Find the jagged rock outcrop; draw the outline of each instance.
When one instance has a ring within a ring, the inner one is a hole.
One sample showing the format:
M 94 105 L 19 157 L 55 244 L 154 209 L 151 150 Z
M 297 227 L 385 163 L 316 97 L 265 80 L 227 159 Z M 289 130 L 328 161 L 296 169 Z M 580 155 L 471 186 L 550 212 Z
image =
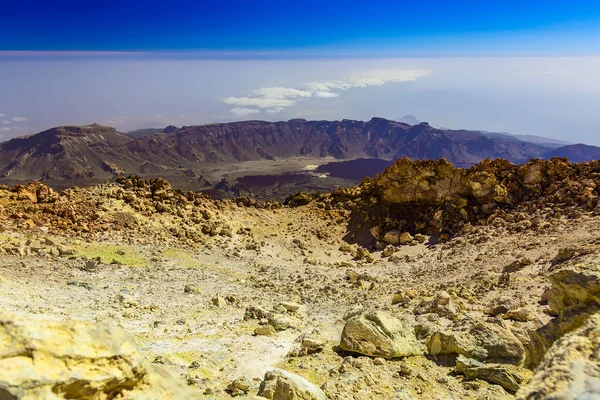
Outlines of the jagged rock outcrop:
M 326 395 L 321 389 L 305 379 L 299 376 L 280 369 L 274 369 L 266 373 L 264 379 L 261 384 L 257 395 L 267 399 L 276 400 L 326 400 Z
M 352 211 L 351 227 L 354 237 L 367 241 L 383 240 L 383 232 L 397 232 L 422 233 L 437 236 L 443 240 L 462 232 L 469 232 L 474 226 L 492 224 L 498 227 L 505 226 L 518 232 L 536 226 L 529 215 L 542 207 L 566 208 L 578 204 L 580 212 L 585 210 L 592 211 L 598 206 L 600 182 L 600 161 L 577 164 L 569 163 L 566 159 L 536 160 L 517 166 L 505 160 L 484 161 L 468 169 L 457 168 L 444 159 L 437 161 L 415 161 L 405 158 L 400 160 L 373 179 L 365 179 L 358 188 L 336 190 L 330 195 L 316 200 L 325 208 L 342 208 Z
M 369 356 L 377 357 L 390 358 L 418 355 L 423 353 L 421 346 L 417 340 L 413 328 L 408 321 L 396 318 L 386 313 L 378 311 L 374 311 L 354 316 L 346 321 L 342 334 L 340 344 L 341 349 Z
M 176 383 L 175 379 L 166 377 L 164 371 L 160 373 L 144 360 L 129 334 L 109 326 L 78 321 L 62 322 L 40 318 L 0 315 L 0 398 L 17 400 L 50 399 L 111 399 L 121 396 L 128 399 L 197 399 L 197 394 Z
M 595 314 L 589 318 L 582 327 L 566 335 L 554 343 L 545 355 L 541 363 L 534 372 L 533 377 L 530 382 L 519 390 L 516 396 L 518 400 L 558 399 L 591 399 L 600 398 L 600 314 Z
M 48 203 L 56 201 L 59 197 L 57 193 L 51 188 L 39 182 L 33 182 L 26 185 L 16 185 L 14 189 L 18 200 L 29 200 L 34 203 Z
M 92 198 L 84 191 L 74 187 L 58 193 L 39 182 L 11 187 L 0 187 L 0 196 L 11 200 L 4 203 L 0 221 L 9 218 L 26 229 L 31 229 L 37 226 L 70 233 L 92 234 L 101 231 L 126 230 L 145 231 L 150 234 L 157 234 L 156 229 L 149 226 L 141 227 L 136 215 L 149 216 L 159 214 L 172 215 L 176 220 L 172 226 L 162 226 L 169 237 L 175 237 L 189 241 L 189 244 L 202 243 L 205 237 L 221 236 L 230 237 L 237 232 L 236 228 L 219 216 L 219 210 L 241 206 L 257 208 L 280 208 L 281 204 L 274 202 L 264 202 L 246 198 L 232 200 L 214 201 L 204 194 L 173 189 L 169 182 L 161 178 L 153 179 L 145 179 L 138 177 L 118 178 L 116 184 L 99 186 L 90 190 L 100 198 Z M 125 205 L 121 213 L 106 213 L 106 202 L 121 200 Z

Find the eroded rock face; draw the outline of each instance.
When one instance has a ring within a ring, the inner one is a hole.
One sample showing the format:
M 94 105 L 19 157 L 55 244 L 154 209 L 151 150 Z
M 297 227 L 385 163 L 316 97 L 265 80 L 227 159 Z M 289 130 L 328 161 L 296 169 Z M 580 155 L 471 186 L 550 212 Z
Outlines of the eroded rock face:
M 508 222 L 503 219 L 508 210 L 518 208 L 525 213 L 517 221 L 513 215 L 508 223 L 513 224 L 516 231 L 530 228 L 533 224 L 524 217 L 541 205 L 548 207 L 563 207 L 577 204 L 588 210 L 595 210 L 599 200 L 598 191 L 599 183 L 596 170 L 600 169 L 600 162 L 572 164 L 565 159 L 554 158 L 550 160 L 532 160 L 525 164 L 516 165 L 504 160 L 486 160 L 468 169 L 457 168 L 444 159 L 436 161 L 415 161 L 405 158 L 397 161 L 383 173 L 372 179 L 365 179 L 360 187 L 360 197 L 352 198 L 335 192 L 325 200 L 334 206 L 338 204 L 353 211 L 354 227 L 359 234 L 367 230 L 371 232 L 402 232 L 448 235 L 448 237 L 477 225 L 491 223 L 501 226 Z
M 16 185 L 14 189 L 17 195 L 17 200 L 29 200 L 34 203 L 44 203 L 56 201 L 59 195 L 51 188 L 39 182 L 33 182 L 26 185 Z
M 532 380 L 517 393 L 517 399 L 523 400 L 546 399 L 593 399 L 600 398 L 600 314 L 595 314 L 587 320 L 584 326 L 566 335 L 560 339 L 549 349 L 541 363 L 535 371 Z
M 408 157 L 398 161 L 383 174 L 376 177 L 373 184 L 383 202 L 390 203 L 422 203 L 437 204 L 468 195 L 469 189 L 466 179 L 466 170 L 456 168 L 446 160 L 417 163 L 413 163 Z
M 131 337 L 123 331 L 107 326 L 78 321 L 61 322 L 5 315 L 0 315 L 0 389 L 0 398 L 16 399 L 110 399 L 121 396 L 131 399 L 196 399 L 195 395 L 186 388 L 158 373 L 144 361 Z
M 468 380 L 479 379 L 502 386 L 505 390 L 515 393 L 526 379 L 527 372 L 525 370 L 517 371 L 516 368 L 510 365 L 492 364 L 485 364 L 469 358 L 459 355 L 456 360 L 456 372 L 463 374 Z
M 278 400 L 326 400 L 327 398 L 324 392 L 319 388 L 305 379 L 299 376 L 280 369 L 275 369 L 266 373 L 264 379 L 261 384 L 257 395 L 267 399 Z
M 528 367 L 536 367 L 546 352 L 557 339 L 583 325 L 589 316 L 600 311 L 600 261 L 595 256 L 580 262 L 565 266 L 552 274 L 550 280 L 552 284 L 551 289 L 546 292 L 543 297 L 547 300 L 550 307 L 557 317 L 549 323 L 531 334 L 531 341 L 528 347 Z
M 383 312 L 376 311 L 354 316 L 347 321 L 342 333 L 340 347 L 344 350 L 359 353 L 364 355 L 376 357 L 391 358 L 423 354 L 421 346 L 417 340 L 413 328 L 408 321 L 401 320 Z
M 518 365 L 523 363 L 525 355 L 525 350 L 523 345 L 519 339 L 510 331 L 494 324 L 479 321 L 472 324 L 467 330 L 459 331 L 439 331 L 434 333 L 427 341 L 427 346 L 429 353 L 434 356 L 441 354 L 456 354 L 482 361 L 493 361 Z
M 550 290 L 546 295 L 548 303 L 552 310 L 559 314 L 570 308 L 594 303 L 600 306 L 600 260 L 589 260 L 560 270 L 550 276 L 552 286 Z

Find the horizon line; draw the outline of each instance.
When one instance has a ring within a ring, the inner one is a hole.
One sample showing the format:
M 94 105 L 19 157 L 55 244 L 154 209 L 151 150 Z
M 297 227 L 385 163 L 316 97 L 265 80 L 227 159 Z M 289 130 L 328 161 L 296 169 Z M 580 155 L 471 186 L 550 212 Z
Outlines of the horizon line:
M 477 54 L 466 54 L 459 52 L 446 54 L 418 53 L 405 52 L 404 54 L 397 54 L 400 50 L 394 51 L 389 49 L 381 52 L 365 51 L 341 51 L 333 54 L 330 49 L 293 49 L 248 51 L 244 50 L 211 50 L 207 49 L 189 50 L 4 50 L 0 50 L 0 58 L 6 59 L 63 58 L 70 58 L 75 59 L 79 58 L 114 57 L 145 57 L 172 58 L 213 60 L 232 59 L 289 59 L 300 58 L 309 59 L 313 58 L 324 59 L 361 59 L 365 58 L 376 59 L 424 59 L 441 58 L 445 59 L 458 58 L 462 59 L 466 58 L 479 59 L 502 58 L 538 59 L 543 58 L 600 58 L 600 54 L 553 54 L 549 53 L 529 54 L 508 53 L 488 54 L 483 53 Z

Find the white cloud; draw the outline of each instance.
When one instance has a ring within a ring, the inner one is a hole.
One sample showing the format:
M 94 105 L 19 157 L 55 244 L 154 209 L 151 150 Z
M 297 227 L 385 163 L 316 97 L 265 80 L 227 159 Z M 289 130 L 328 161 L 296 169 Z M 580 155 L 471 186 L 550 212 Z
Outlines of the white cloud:
M 352 86 L 350 83 L 336 80 L 330 81 L 315 81 L 306 83 L 307 87 L 316 92 L 328 92 L 335 89 L 346 90 L 351 88 Z
M 426 71 L 418 70 L 416 71 L 378 71 L 371 74 L 362 74 L 351 78 L 352 84 L 356 87 L 379 86 L 391 82 L 403 82 L 414 81 L 419 77 L 425 76 L 430 72 Z
M 0 118 L 5 117 L 5 114 L 1 113 L 0 114 Z
M 155 114 L 151 116 L 154 118 L 160 118 L 164 115 L 160 114 Z M 127 118 L 127 116 L 124 117 Z
M 13 129 L 16 130 L 21 130 L 22 128 L 18 126 L 14 126 Z
M 317 91 L 316 93 L 315 91 L 314 97 L 321 98 L 335 98 L 339 96 L 339 93 L 330 92 L 324 91 Z
M 430 71 L 422 70 L 372 70 L 352 75 L 343 80 L 334 80 L 314 81 L 303 84 L 303 89 L 280 87 L 269 87 L 252 90 L 248 96 L 240 97 L 227 97 L 219 100 L 224 103 L 230 105 L 239 106 L 230 111 L 239 116 L 243 116 L 251 113 L 261 112 L 257 109 L 266 109 L 265 113 L 272 114 L 280 112 L 286 107 L 293 106 L 299 101 L 311 98 L 336 98 L 341 94 L 333 90 L 343 91 L 353 88 L 365 88 L 371 86 L 379 86 L 389 83 L 393 83 L 413 81 L 430 73 Z M 245 107 L 257 107 L 251 109 Z
M 12 122 L 8 120 L 4 120 L 1 122 L 5 125 L 11 124 Z
M 295 100 L 276 98 L 252 97 L 230 97 L 222 99 L 222 102 L 227 104 L 239 106 L 250 106 L 262 108 L 287 107 L 291 106 L 295 104 Z
M 229 111 L 234 114 L 234 115 L 238 117 L 242 117 L 254 114 L 259 114 L 262 112 L 261 111 L 257 109 L 245 108 L 238 107 L 230 109 L 232 110 Z
M 0 131 L 6 131 L 4 132 L 9 131 L 12 129 L 9 127 L 2 127 L 4 128 L 0 128 Z
M 15 122 L 22 122 L 27 121 L 27 118 L 23 117 L 12 117 L 12 120 Z
M 372 70 L 353 75 L 344 80 L 316 81 L 307 83 L 306 86 L 315 91 L 322 92 L 329 92 L 332 90 L 347 90 L 353 88 L 365 88 L 369 86 L 380 86 L 389 83 L 396 83 L 414 81 L 419 78 L 429 75 L 431 71 L 423 70 Z
M 252 94 L 259 97 L 266 98 L 277 99 L 298 98 L 305 97 L 305 98 L 313 96 L 311 91 L 305 91 L 291 88 L 279 87 L 269 87 L 267 88 L 261 88 L 253 91 Z

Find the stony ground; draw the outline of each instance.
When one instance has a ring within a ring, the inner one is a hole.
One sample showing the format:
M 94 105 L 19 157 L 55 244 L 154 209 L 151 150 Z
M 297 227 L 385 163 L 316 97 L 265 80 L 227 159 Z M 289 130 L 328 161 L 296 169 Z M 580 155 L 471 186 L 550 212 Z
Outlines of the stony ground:
M 62 320 L 79 320 L 99 322 L 121 327 L 133 334 L 146 359 L 168 370 L 176 379 L 197 389 L 200 398 L 229 398 L 233 394 L 256 393 L 266 371 L 276 367 L 295 373 L 322 388 L 331 399 L 512 399 L 515 391 L 483 379 L 470 379 L 456 370 L 454 357 L 427 355 L 426 342 L 435 331 L 453 329 L 475 319 L 511 332 L 526 345 L 527 333 L 545 325 L 555 315 L 541 298 L 550 285 L 548 278 L 557 262 L 597 251 L 600 246 L 600 218 L 591 212 L 557 216 L 549 210 L 539 212 L 539 227 L 516 234 L 501 226 L 482 226 L 442 244 L 427 236 L 403 245 L 364 249 L 348 243 L 350 213 L 343 210 L 326 210 L 314 203 L 299 207 L 248 207 L 232 201 L 216 202 L 206 200 L 166 212 L 148 212 L 144 202 L 129 198 L 121 186 L 105 185 L 69 193 L 75 221 L 83 219 L 77 213 L 99 213 L 75 230 L 68 229 L 44 214 L 44 194 L 38 189 L 35 199 L 6 188 L 0 191 L 0 312 L 23 315 L 41 314 Z M 394 358 L 361 356 L 339 348 L 346 311 L 358 308 L 383 311 L 410 322 L 423 349 L 422 355 Z M 198 207 L 205 212 L 198 229 L 172 230 L 193 219 Z M 526 380 L 531 376 L 526 359 L 515 371 Z M 240 379 L 248 384 L 246 390 L 228 388 L 229 383 Z

